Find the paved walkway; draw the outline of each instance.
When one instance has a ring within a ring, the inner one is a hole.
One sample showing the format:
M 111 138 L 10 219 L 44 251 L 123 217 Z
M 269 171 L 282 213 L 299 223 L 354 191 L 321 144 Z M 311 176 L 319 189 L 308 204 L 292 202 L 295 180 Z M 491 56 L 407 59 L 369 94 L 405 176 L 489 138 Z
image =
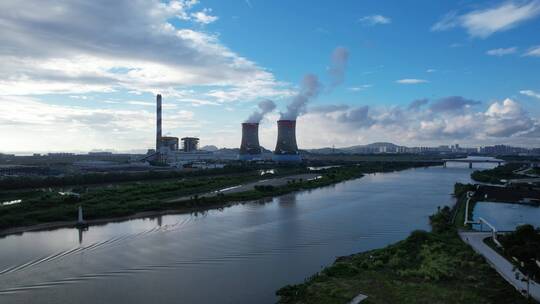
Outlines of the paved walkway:
M 527 290 L 527 283 L 517 279 L 515 273 L 518 272 L 520 278 L 524 277 L 522 273 L 517 270 L 515 272 L 512 264 L 494 250 L 484 243 L 485 238 L 491 237 L 491 232 L 460 232 L 459 234 L 462 240 L 467 243 L 478 253 L 484 256 L 491 266 L 497 270 L 500 275 L 517 289 L 520 291 Z M 540 285 L 531 280 L 530 287 L 530 294 L 536 301 L 540 301 Z
M 368 298 L 367 296 L 362 294 L 358 294 L 356 297 L 351 300 L 348 304 L 358 304 L 364 300 Z
M 212 197 L 216 196 L 220 193 L 225 194 L 230 194 L 244 192 L 254 190 L 256 186 L 272 186 L 276 187 L 283 186 L 292 181 L 303 180 L 303 181 L 316 179 L 320 178 L 321 174 L 309 173 L 304 174 L 299 174 L 295 175 L 272 178 L 257 181 L 235 186 L 229 187 L 215 191 L 199 194 L 198 197 Z M 168 202 L 173 202 L 186 201 L 192 199 L 193 195 L 185 196 L 167 201 Z

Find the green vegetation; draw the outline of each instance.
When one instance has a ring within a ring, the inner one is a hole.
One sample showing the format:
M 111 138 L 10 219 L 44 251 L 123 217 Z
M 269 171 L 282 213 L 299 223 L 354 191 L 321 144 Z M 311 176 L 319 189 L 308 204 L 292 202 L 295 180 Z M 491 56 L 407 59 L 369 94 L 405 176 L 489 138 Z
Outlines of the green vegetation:
M 450 224 L 452 216 L 450 208 L 445 207 L 430 217 L 433 232 L 415 231 L 406 239 L 388 247 L 340 258 L 331 266 L 314 275 L 301 284 L 284 287 L 277 291 L 281 303 L 347 303 L 359 293 L 369 296 L 363 303 L 519 303 L 529 302 L 523 297 L 491 268 L 481 256 L 476 254 L 472 249 L 460 240 L 454 227 Z
M 243 173 L 250 171 L 255 173 L 259 170 L 268 168 L 268 166 L 260 165 L 262 166 L 238 164 L 239 165 L 231 165 L 224 168 L 216 169 L 188 171 L 178 171 L 169 169 L 160 171 L 128 172 L 117 172 L 95 173 L 77 174 L 61 176 L 49 176 L 47 177 L 33 176 L 9 177 L 0 179 L 0 190 L 28 189 L 32 188 L 55 187 L 63 187 L 77 185 L 84 185 L 114 183 L 156 180 L 199 177 L 208 176 L 214 176 Z M 278 166 L 283 172 L 294 168 L 306 170 L 304 167 Z
M 515 258 L 519 261 L 518 266 L 522 272 L 526 273 L 535 281 L 540 281 L 540 266 L 537 261 L 540 261 L 540 230 L 535 228 L 531 225 L 523 225 L 516 228 L 516 231 L 500 236 L 499 240 L 503 247 L 503 253 L 509 261 L 514 261 L 513 258 Z
M 496 156 L 496 158 L 501 159 L 507 161 L 540 161 L 540 156 L 527 155 L 499 155 L 501 156 Z
M 499 166 L 493 169 L 483 170 L 479 171 L 475 171 L 471 174 L 471 178 L 476 181 L 480 182 L 496 184 L 503 184 L 502 179 L 515 179 L 522 178 L 525 176 L 515 174 L 512 172 L 518 169 L 523 165 L 519 164 L 511 163 L 505 165 Z
M 267 186 L 259 187 L 251 191 L 229 194 L 222 194 L 211 197 L 205 197 L 201 194 L 269 177 L 260 175 L 259 171 L 251 170 L 246 170 L 242 173 L 223 174 L 211 176 L 169 179 L 158 181 L 148 181 L 89 187 L 79 186 L 72 190 L 79 192 L 81 197 L 67 195 L 63 196 L 55 192 L 44 192 L 30 197 L 19 204 L 6 206 L 0 206 L 0 229 L 24 226 L 57 221 L 70 221 L 76 218 L 77 208 L 80 204 L 84 210 L 85 218 L 89 220 L 128 216 L 141 212 L 174 210 L 180 212 L 188 212 L 223 206 L 229 203 L 253 200 L 285 194 L 295 191 L 320 187 L 346 180 L 360 177 L 365 173 L 394 171 L 413 167 L 427 165 L 418 162 L 412 163 L 401 162 L 397 163 L 373 162 L 331 168 L 319 171 L 322 177 L 314 180 L 297 180 L 280 187 Z M 275 177 L 308 172 L 307 167 L 297 166 L 290 167 L 279 167 L 276 171 Z M 182 197 L 191 197 L 191 199 L 173 202 L 171 200 Z
M 475 189 L 475 186 L 471 184 L 467 184 L 457 183 L 454 186 L 454 196 L 459 198 L 466 194 L 467 192 L 476 190 Z
M 454 196 L 456 199 L 456 203 L 453 209 L 454 214 L 452 220 L 454 227 L 460 229 L 469 229 L 468 225 L 464 225 L 465 215 L 466 210 L 467 192 L 475 190 L 475 186 L 471 184 L 456 183 L 454 186 Z M 471 200 L 472 204 L 470 204 L 469 209 L 469 219 L 472 215 L 472 208 L 474 208 L 474 200 Z

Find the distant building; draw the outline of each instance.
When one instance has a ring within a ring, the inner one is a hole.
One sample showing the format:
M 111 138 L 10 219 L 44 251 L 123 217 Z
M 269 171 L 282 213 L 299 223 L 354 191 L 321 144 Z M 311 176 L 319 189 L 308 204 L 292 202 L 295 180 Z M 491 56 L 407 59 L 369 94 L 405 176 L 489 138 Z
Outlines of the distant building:
M 512 155 L 523 154 L 527 154 L 530 152 L 528 149 L 519 147 L 515 147 L 504 145 L 496 145 L 492 146 L 489 146 L 481 147 L 479 151 L 483 154 L 494 155 Z

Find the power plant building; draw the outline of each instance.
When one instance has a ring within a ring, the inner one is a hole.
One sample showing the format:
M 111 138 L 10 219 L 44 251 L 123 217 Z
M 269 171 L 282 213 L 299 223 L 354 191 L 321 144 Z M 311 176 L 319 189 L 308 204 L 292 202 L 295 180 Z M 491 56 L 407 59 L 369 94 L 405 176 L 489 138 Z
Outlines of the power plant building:
M 182 143 L 181 150 L 179 143 L 179 138 L 170 136 L 162 136 L 162 97 L 159 93 L 156 97 L 156 148 L 154 152 L 150 152 L 143 160 L 151 159 L 166 163 L 171 166 L 180 167 L 187 164 L 191 164 L 195 162 L 208 161 L 214 161 L 221 158 L 213 152 L 198 150 L 199 138 L 195 137 L 185 137 L 181 139 Z
M 242 123 L 242 137 L 240 149 L 239 154 L 239 160 L 248 161 L 255 160 L 259 160 L 262 158 L 261 153 L 261 148 L 259 142 L 258 133 L 259 123 Z
M 168 137 L 161 137 L 160 144 L 160 151 L 162 151 L 162 153 L 166 153 L 168 151 L 177 151 L 179 148 L 179 141 L 178 137 L 172 137 L 166 136 Z
M 198 150 L 199 140 L 199 138 L 193 137 L 185 137 L 181 139 L 183 144 L 183 151 L 186 152 L 193 152 Z
M 276 146 L 273 157 L 273 160 L 279 162 L 301 162 L 301 157 L 298 150 L 296 139 L 296 120 L 277 120 L 278 130 L 278 134 Z

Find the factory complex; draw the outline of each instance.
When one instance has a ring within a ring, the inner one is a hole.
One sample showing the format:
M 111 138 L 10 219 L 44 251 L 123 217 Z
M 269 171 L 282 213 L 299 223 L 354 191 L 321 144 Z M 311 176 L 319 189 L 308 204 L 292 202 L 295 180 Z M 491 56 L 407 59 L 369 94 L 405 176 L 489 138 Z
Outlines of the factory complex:
M 272 160 L 278 162 L 301 162 L 301 157 L 298 151 L 296 139 L 296 120 L 280 120 L 277 122 L 278 130 L 278 137 L 274 153 L 270 156 L 264 153 L 259 143 L 258 128 L 259 130 L 259 123 L 251 122 L 246 122 L 242 123 L 242 138 L 239 153 L 235 154 L 201 150 L 199 148 L 199 138 L 195 137 L 185 137 L 181 138 L 169 136 L 162 136 L 162 97 L 159 93 L 156 97 L 156 145 L 155 149 L 150 149 L 145 157 L 140 160 L 144 161 L 157 162 L 180 168 L 187 166 L 210 167 L 214 167 L 219 163 L 225 161 L 237 160 L 244 161 L 265 161 Z

